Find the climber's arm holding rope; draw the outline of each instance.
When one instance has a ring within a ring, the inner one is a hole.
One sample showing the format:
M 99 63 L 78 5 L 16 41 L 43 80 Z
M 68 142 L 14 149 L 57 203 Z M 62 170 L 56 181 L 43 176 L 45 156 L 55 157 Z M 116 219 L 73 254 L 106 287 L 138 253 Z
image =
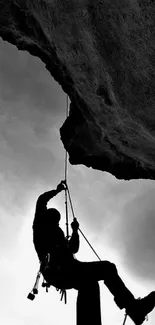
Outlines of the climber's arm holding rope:
M 38 223 L 43 221 L 43 215 L 44 213 L 47 209 L 47 205 L 48 201 L 58 194 L 60 192 L 65 189 L 63 182 L 60 182 L 57 187 L 56 189 L 51 190 L 44 193 L 39 196 L 36 205 L 35 217 L 34 220 L 33 227 Z
M 76 219 L 75 217 L 72 223 L 71 222 L 72 231 L 72 235 L 69 241 L 69 247 L 72 253 L 74 254 L 78 252 L 80 243 L 79 240 L 79 233 L 78 235 L 79 224 L 77 220 Z

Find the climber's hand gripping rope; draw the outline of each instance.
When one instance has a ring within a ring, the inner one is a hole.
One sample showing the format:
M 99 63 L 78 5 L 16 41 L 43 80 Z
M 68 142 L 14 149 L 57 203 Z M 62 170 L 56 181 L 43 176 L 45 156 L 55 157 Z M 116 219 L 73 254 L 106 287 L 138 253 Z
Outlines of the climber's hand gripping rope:
M 77 231 L 79 228 L 79 224 L 76 218 L 74 216 L 74 219 L 71 224 L 72 229 L 73 231 Z
M 62 180 L 58 185 L 56 189 L 59 193 L 60 192 L 63 190 L 67 190 L 67 185 L 65 180 Z

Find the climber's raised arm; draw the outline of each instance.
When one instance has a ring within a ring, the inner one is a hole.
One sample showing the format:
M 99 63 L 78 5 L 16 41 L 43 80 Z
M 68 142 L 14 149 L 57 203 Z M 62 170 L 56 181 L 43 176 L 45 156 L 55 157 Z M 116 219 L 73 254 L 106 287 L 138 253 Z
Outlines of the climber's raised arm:
M 78 235 L 79 224 L 77 220 L 76 219 L 75 217 L 72 223 L 71 222 L 72 232 L 73 230 L 72 235 L 69 241 L 69 247 L 70 251 L 74 254 L 78 252 L 80 243 L 79 240 L 79 233 Z
M 57 188 L 46 192 L 42 194 L 38 197 L 36 205 L 35 216 L 33 226 L 37 223 L 42 220 L 43 216 L 47 209 L 47 205 L 48 201 L 58 194 L 60 192 L 66 188 L 65 186 L 65 182 L 63 181 L 62 181 L 58 184 Z

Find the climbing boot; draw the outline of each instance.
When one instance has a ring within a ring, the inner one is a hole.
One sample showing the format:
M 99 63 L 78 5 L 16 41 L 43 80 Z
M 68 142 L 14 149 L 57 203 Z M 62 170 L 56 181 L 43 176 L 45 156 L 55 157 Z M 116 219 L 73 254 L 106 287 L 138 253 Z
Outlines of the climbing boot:
M 136 325 L 141 325 L 145 319 L 148 314 L 152 311 L 155 306 L 155 291 L 154 291 L 150 293 L 150 294 L 143 298 L 133 299 L 132 303 L 130 303 L 126 309 L 126 311 L 127 315 L 131 318 Z

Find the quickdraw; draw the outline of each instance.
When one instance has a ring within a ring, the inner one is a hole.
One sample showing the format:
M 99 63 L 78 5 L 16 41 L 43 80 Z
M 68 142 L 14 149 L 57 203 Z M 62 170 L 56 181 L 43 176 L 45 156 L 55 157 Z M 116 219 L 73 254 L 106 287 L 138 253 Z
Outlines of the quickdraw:
M 35 299 L 35 295 L 39 294 L 38 293 L 39 282 L 43 269 L 46 270 L 44 269 L 48 268 L 50 261 L 50 254 L 47 254 L 46 258 L 45 259 L 40 265 L 39 271 L 38 271 L 34 286 L 30 293 L 28 294 L 27 298 L 31 300 L 33 300 Z M 67 293 L 65 289 L 61 289 L 57 288 L 56 289 L 61 295 L 61 296 L 60 300 L 62 301 L 64 297 L 64 299 L 65 305 L 67 302 Z M 48 290 L 51 285 L 51 284 L 44 279 L 44 276 L 43 278 L 42 287 L 45 288 L 46 288 L 46 292 L 48 292 Z

